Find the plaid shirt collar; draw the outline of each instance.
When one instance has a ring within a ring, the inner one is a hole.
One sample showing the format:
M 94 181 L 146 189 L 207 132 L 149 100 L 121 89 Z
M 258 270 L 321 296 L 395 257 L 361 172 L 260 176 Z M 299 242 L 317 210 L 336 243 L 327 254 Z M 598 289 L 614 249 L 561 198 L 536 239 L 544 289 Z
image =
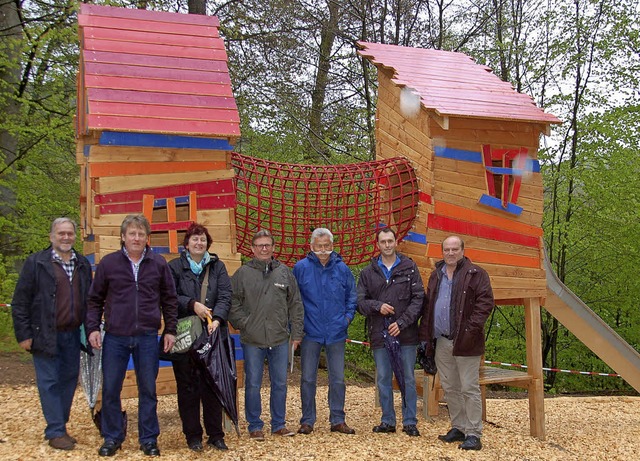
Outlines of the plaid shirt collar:
M 52 247 L 52 261 L 53 261 L 61 265 L 65 271 L 71 282 L 72 280 L 74 271 L 76 266 L 77 258 L 75 251 L 72 248 L 71 252 L 71 256 L 69 262 L 65 262 L 56 251 Z

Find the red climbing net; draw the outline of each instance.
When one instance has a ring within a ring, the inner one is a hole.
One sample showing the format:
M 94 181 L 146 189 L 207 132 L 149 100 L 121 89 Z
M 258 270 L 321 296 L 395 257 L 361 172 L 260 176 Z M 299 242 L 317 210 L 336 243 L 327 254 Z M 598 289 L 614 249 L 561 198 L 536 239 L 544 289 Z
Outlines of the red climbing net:
M 279 163 L 234 153 L 231 160 L 235 169 L 236 200 L 236 218 L 238 251 L 243 255 L 252 256 L 251 239 L 257 230 L 266 229 L 273 233 L 277 243 L 276 257 L 285 264 L 292 266 L 309 251 L 310 232 L 317 227 L 327 227 L 334 235 L 334 247 L 342 256 L 346 264 L 355 265 L 369 260 L 375 253 L 375 229 L 387 225 L 395 230 L 400 241 L 410 230 L 416 214 L 419 194 L 415 172 L 407 159 L 399 158 L 362 163 L 333 165 L 307 165 Z

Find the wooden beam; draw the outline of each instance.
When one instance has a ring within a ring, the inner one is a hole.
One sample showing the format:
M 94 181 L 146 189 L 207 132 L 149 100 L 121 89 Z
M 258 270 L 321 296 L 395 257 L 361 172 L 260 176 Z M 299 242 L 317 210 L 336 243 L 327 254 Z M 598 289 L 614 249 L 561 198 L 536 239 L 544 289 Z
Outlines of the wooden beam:
M 541 322 L 540 303 L 539 298 L 526 298 L 524 311 L 526 334 L 528 372 L 532 379 L 529 390 L 530 435 L 541 440 L 545 440 L 544 390 L 543 385 L 542 354 Z

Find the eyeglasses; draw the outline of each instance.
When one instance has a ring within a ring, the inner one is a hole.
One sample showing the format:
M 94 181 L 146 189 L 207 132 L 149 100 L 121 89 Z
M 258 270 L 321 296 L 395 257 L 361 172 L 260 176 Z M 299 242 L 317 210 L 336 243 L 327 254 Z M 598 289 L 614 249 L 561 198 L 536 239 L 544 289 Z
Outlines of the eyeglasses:
M 262 249 L 269 249 L 274 245 L 272 244 L 255 244 L 253 245 L 255 248 Z
M 317 250 L 323 251 L 327 251 L 332 250 L 333 246 L 334 245 L 330 243 L 328 244 L 321 245 L 317 244 L 312 244 L 313 248 Z

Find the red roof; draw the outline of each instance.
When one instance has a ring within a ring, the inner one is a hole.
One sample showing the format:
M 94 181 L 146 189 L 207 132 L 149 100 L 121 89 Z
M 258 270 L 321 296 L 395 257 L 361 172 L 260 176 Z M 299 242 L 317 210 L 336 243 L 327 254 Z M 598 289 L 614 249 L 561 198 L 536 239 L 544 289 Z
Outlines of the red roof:
M 219 22 L 216 17 L 162 12 L 101 6 L 82 3 L 78 17 L 81 49 L 79 77 L 78 131 L 83 134 L 93 130 L 102 131 L 124 131 L 232 138 L 240 136 L 239 116 L 230 81 L 224 44 L 218 33 Z
M 530 96 L 516 92 L 510 83 L 502 81 L 486 66 L 477 64 L 468 56 L 462 53 L 437 50 L 406 47 L 365 42 L 357 42 L 361 49 L 358 53 L 379 67 L 391 69 L 394 74 L 392 81 L 401 87 L 408 87 L 416 91 L 420 97 L 422 106 L 441 116 L 484 118 L 519 121 L 551 123 L 561 123 L 557 117 L 538 108 Z

